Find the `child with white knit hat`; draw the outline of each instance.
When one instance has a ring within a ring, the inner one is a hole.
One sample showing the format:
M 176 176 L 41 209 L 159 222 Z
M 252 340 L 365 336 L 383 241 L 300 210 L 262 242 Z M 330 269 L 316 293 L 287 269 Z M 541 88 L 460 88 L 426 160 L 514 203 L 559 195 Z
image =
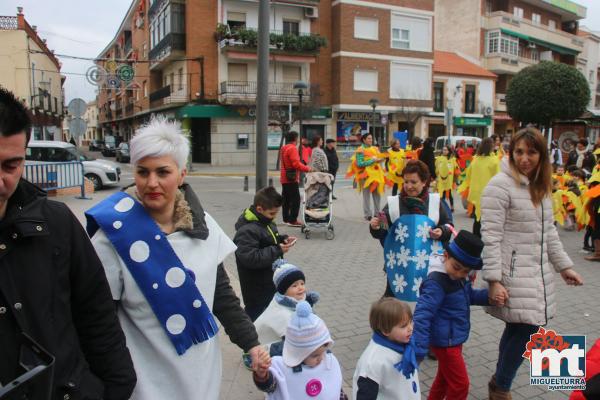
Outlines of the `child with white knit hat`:
M 266 310 L 261 314 L 255 322 L 255 326 L 258 334 L 260 343 L 268 345 L 282 340 L 289 322 L 293 314 L 299 301 L 305 300 L 313 307 L 319 299 L 318 293 L 306 290 L 305 284 L 306 280 L 305 276 L 301 269 L 284 259 L 278 259 L 273 264 L 273 281 L 277 291 Z
M 283 349 L 283 355 L 272 357 L 270 369 L 258 368 L 253 375 L 256 386 L 267 394 L 268 400 L 297 400 L 310 399 L 337 400 L 347 398 L 342 390 L 342 374 L 338 360 L 328 349 L 333 343 L 326 325 L 318 316 L 312 313 L 312 309 L 308 302 L 302 301 L 297 304 L 296 310 L 287 327 Z

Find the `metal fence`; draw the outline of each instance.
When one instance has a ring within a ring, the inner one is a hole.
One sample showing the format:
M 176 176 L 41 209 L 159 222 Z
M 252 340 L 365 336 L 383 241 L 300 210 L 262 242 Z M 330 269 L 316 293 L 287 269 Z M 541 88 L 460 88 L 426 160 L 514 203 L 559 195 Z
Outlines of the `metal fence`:
M 86 198 L 85 193 L 85 183 L 83 162 L 74 161 L 72 162 L 38 163 L 26 164 L 23 174 L 23 178 L 34 184 L 42 189 L 46 191 L 74 187 L 80 187 L 81 191 L 81 198 Z

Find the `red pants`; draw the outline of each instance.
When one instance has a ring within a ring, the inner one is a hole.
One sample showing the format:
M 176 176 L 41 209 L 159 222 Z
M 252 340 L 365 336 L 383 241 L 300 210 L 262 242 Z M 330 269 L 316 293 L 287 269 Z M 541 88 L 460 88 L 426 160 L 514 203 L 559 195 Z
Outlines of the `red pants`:
M 438 371 L 429 393 L 428 400 L 440 400 L 444 399 L 453 400 L 458 400 L 467 399 L 469 388 L 469 379 L 462 353 L 462 343 L 461 345 L 452 347 L 436 347 L 432 346 L 431 348 L 438 361 Z

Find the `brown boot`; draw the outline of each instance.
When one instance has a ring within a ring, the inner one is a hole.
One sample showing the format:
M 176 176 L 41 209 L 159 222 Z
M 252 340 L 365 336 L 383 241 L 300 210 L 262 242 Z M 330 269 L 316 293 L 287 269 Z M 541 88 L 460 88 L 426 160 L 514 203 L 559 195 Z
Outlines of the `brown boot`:
M 594 254 L 584 257 L 585 260 L 589 261 L 593 261 L 600 262 L 600 240 L 596 239 L 593 241 L 594 249 Z
M 496 383 L 495 376 L 494 374 L 490 380 L 488 384 L 489 398 L 489 400 L 512 400 L 512 395 L 511 397 L 510 391 L 506 391 L 499 388 Z

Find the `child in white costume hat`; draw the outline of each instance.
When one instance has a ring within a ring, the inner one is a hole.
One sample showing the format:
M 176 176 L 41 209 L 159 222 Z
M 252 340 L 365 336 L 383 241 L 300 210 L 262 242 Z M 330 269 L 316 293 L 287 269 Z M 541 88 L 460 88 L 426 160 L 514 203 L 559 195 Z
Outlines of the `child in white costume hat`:
M 259 342 L 264 345 L 268 345 L 272 343 L 281 341 L 285 335 L 288 324 L 293 315 L 299 301 L 306 300 L 313 308 L 319 298 L 318 293 L 307 290 L 305 285 L 306 279 L 304 274 L 301 269 L 284 259 L 278 259 L 273 264 L 273 281 L 277 291 L 266 310 L 262 313 L 254 323 L 259 337 Z
M 347 399 L 342 390 L 342 374 L 338 359 L 327 349 L 334 343 L 324 322 L 314 314 L 308 302 L 302 301 L 297 304 L 296 310 L 287 327 L 283 349 L 283 355 L 272 357 L 271 367 L 267 369 L 257 369 L 252 376 L 257 387 L 267 393 L 268 400 L 332 400 Z

